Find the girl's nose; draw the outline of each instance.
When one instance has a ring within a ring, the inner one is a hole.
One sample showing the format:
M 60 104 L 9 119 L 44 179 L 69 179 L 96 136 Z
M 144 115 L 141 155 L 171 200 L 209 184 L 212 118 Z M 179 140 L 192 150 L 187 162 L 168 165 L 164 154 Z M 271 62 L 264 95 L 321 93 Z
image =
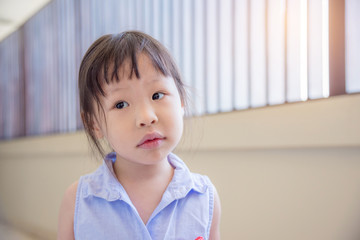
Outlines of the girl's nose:
M 143 127 L 150 126 L 154 124 L 158 121 L 157 115 L 155 114 L 154 110 L 148 107 L 144 107 L 144 108 L 138 110 L 137 113 L 136 123 L 137 127 Z

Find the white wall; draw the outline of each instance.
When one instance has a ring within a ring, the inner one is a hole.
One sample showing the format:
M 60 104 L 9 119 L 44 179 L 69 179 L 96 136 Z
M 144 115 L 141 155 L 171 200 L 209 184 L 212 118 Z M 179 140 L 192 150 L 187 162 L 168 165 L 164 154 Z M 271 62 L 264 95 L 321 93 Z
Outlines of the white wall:
M 300 103 L 296 103 L 208 116 L 187 123 L 187 130 L 183 143 L 177 150 L 193 171 L 209 175 L 217 188 L 222 202 L 222 239 L 272 240 L 299 239 L 333 240 L 359 239 L 360 205 L 360 95 L 357 94 Z M 54 239 L 56 235 L 58 210 L 63 193 L 67 186 L 82 174 L 92 171 L 98 163 L 90 157 L 84 132 L 77 132 L 72 134 L 27 138 L 6 142 L 0 142 L 0 217 L 3 222 L 9 223 L 26 232 L 37 235 L 39 239 Z

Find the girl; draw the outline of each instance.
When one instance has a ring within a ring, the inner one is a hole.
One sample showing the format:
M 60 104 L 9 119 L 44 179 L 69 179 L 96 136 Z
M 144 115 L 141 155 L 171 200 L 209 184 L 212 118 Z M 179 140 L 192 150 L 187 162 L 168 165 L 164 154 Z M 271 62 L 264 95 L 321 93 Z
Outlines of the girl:
M 83 176 L 67 189 L 60 209 L 58 235 L 58 239 L 64 240 L 73 239 L 87 240 L 92 239 L 125 239 L 129 240 L 172 239 L 196 240 L 205 239 L 220 239 L 219 229 L 220 217 L 220 202 L 215 188 L 207 177 L 190 172 L 182 160 L 172 153 L 182 136 L 184 108 L 187 106 L 185 89 L 176 65 L 166 49 L 157 41 L 144 33 L 132 31 L 114 35 L 105 35 L 94 42 L 85 55 L 80 66 L 79 79 L 80 108 L 84 126 L 90 141 L 104 157 L 104 162 L 94 173 Z M 114 151 L 105 156 L 99 140 L 105 139 Z

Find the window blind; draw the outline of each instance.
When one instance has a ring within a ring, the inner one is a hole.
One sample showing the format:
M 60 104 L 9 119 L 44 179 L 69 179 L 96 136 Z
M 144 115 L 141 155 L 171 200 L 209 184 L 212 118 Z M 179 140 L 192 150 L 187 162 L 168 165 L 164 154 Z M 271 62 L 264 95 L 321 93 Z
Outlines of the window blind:
M 103 34 L 120 32 L 126 30 L 138 30 L 146 32 L 159 40 L 170 50 L 179 66 L 191 96 L 193 110 L 192 115 L 210 114 L 327 97 L 332 95 L 330 90 L 339 80 L 346 83 L 346 93 L 360 92 L 360 34 L 359 21 L 360 3 L 356 0 L 256 0 L 109 0 L 105 1 L 95 0 L 54 0 L 29 20 L 19 29 L 0 43 L 0 139 L 7 139 L 22 136 L 74 131 L 82 128 L 78 103 L 77 76 L 81 58 L 92 42 Z M 329 71 L 330 64 L 346 66 L 343 80 L 335 79 L 336 72 Z M 332 40 L 334 28 L 342 29 L 344 42 L 338 47 Z M 343 49 L 345 58 L 339 63 L 334 49 Z M 334 26 L 334 22 L 344 22 L 339 26 Z

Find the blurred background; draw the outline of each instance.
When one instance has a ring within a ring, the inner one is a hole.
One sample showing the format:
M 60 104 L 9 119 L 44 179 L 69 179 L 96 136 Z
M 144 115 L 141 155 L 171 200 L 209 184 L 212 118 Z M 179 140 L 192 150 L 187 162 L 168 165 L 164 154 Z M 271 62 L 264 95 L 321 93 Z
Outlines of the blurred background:
M 360 111 L 360 0 L 96 0 L 0 0 L 0 224 L 0 239 L 56 239 L 58 209 L 63 193 L 67 186 L 81 175 L 93 171 L 100 162 L 92 158 L 83 129 L 78 107 L 77 76 L 81 58 L 91 43 L 103 34 L 116 33 L 126 30 L 141 30 L 153 36 L 164 44 L 173 55 L 189 88 L 192 101 L 192 110 L 186 121 L 191 123 L 177 152 L 188 164 L 193 171 L 209 175 L 218 189 L 223 206 L 222 239 L 360 239 Z

